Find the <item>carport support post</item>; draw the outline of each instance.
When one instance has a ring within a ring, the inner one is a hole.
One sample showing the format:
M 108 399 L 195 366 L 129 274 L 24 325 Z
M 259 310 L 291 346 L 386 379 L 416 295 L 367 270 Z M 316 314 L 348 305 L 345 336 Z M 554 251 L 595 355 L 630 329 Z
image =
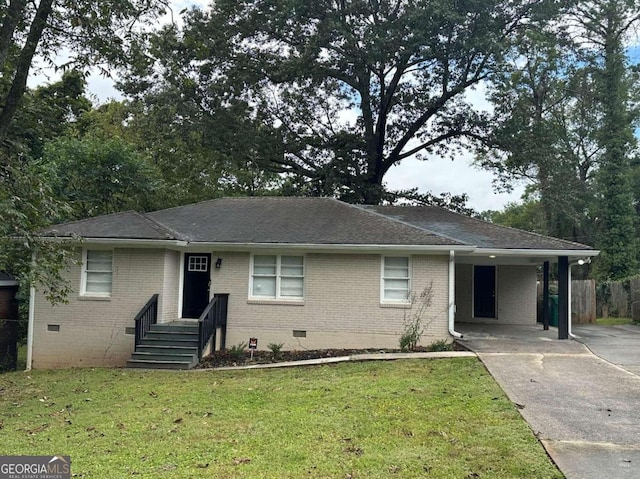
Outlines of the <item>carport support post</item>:
M 543 265 L 543 292 L 542 311 L 543 329 L 548 331 L 550 322 L 549 283 L 549 272 L 550 266 L 549 261 L 545 261 Z
M 568 339 L 569 305 L 569 264 L 567 256 L 559 256 L 558 259 L 558 339 Z

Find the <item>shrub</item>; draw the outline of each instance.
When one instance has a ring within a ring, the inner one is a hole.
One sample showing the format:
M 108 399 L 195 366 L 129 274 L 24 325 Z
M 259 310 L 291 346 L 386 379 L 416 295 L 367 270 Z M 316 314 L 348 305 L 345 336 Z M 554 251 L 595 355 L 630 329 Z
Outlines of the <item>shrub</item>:
M 284 345 L 283 343 L 269 343 L 267 346 L 272 353 L 272 359 L 277 361 L 280 357 L 282 348 Z
M 234 345 L 229 349 L 229 353 L 233 360 L 237 362 L 241 362 L 244 360 L 245 356 L 245 350 L 247 346 L 247 345 L 246 341 L 245 343 L 241 343 L 237 345 Z
M 399 339 L 399 345 L 401 350 L 405 352 L 415 350 L 418 345 L 426 327 L 423 323 L 428 309 L 431 306 L 433 294 L 433 285 L 432 283 L 423 290 L 417 298 L 414 294 L 411 301 L 412 305 L 411 315 L 408 318 L 405 311 L 404 329 Z M 413 305 L 416 306 L 415 310 Z
M 438 340 L 433 342 L 426 347 L 426 352 L 431 352 L 452 351 L 453 349 L 453 343 L 451 343 L 446 340 Z

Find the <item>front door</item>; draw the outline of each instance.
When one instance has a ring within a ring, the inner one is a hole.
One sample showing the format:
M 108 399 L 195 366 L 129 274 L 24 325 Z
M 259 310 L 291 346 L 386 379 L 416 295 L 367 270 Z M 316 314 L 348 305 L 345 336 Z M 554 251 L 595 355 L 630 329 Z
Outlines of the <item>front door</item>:
M 479 318 L 496 318 L 496 270 L 495 266 L 475 266 L 474 269 L 474 317 Z
M 183 301 L 182 318 L 198 318 L 206 307 L 209 301 L 211 254 L 193 254 L 185 253 L 184 272 Z

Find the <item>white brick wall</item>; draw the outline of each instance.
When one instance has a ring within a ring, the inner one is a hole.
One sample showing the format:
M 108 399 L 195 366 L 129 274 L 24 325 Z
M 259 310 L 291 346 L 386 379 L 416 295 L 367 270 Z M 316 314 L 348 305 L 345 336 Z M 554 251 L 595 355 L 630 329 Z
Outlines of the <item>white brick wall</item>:
M 501 323 L 510 324 L 528 324 L 535 325 L 537 319 L 536 312 L 537 307 L 536 296 L 536 266 L 502 266 L 498 267 L 498 319 Z
M 302 305 L 248 300 L 250 253 L 213 252 L 213 258 L 223 258 L 222 269 L 212 269 L 212 293 L 230 294 L 227 346 L 247 341 L 250 336 L 258 337 L 261 350 L 271 343 L 284 343 L 285 349 L 352 348 L 397 348 L 404 321 L 417 309 L 380 304 L 381 255 L 309 253 L 305 257 L 305 298 Z M 44 368 L 70 366 L 124 365 L 133 350 L 134 336 L 125 333 L 125 328 L 134 326 L 133 318 L 154 292 L 159 294 L 159 322 L 174 321 L 178 316 L 180 253 L 170 250 L 118 248 L 114 250 L 113 291 L 110 299 L 81 298 L 74 292 L 66 305 L 51 306 L 41 294 L 36 294 L 33 361 L 33 368 Z M 448 256 L 417 255 L 412 257 L 412 288 L 415 295 L 432 284 L 433 298 L 424 320 L 427 325 L 422 344 L 449 338 L 447 327 L 448 281 Z M 536 323 L 536 266 L 498 266 L 498 323 Z M 456 268 L 456 322 L 477 321 L 472 318 L 472 265 L 458 264 Z M 69 270 L 69 278 L 77 292 L 80 288 L 80 265 Z M 293 330 L 306 331 L 306 338 L 293 338 Z M 60 326 L 59 332 L 47 331 L 47 324 Z
M 78 295 L 80 288 L 80 266 L 71 266 L 68 276 L 75 291 L 70 295 L 68 304 L 52 306 L 40 293 L 36 293 L 33 353 L 33 368 L 50 368 L 72 366 L 124 365 L 134 349 L 134 336 L 125 333 L 125 327 L 134 327 L 134 317 L 154 293 L 162 293 L 165 269 L 164 264 L 165 253 L 160 249 L 114 249 L 113 264 L 113 290 L 110 298 L 83 298 Z M 59 325 L 59 332 L 48 331 L 46 325 Z M 161 294 L 159 306 L 163 306 Z M 81 259 L 80 250 L 76 258 Z
M 161 315 L 158 319 L 158 322 L 168 322 L 175 321 L 179 316 L 178 307 L 179 293 L 180 263 L 181 254 L 177 251 L 167 250 L 164 253 L 164 283 L 161 297 L 162 299 L 162 306 Z
M 473 265 L 467 264 L 456 264 L 455 269 L 455 303 L 456 307 L 455 320 L 457 322 L 466 322 L 472 320 L 473 316 Z
M 485 318 L 473 318 L 473 266 L 469 264 L 457 264 L 456 269 L 456 322 L 471 322 L 495 324 L 499 323 L 506 324 L 536 324 L 536 265 L 497 265 L 497 319 Z
M 380 306 L 381 257 L 377 255 L 327 254 L 310 253 L 305 256 L 305 294 L 304 305 L 248 301 L 250 258 L 249 253 L 214 252 L 214 256 L 223 258 L 222 268 L 213 272 L 212 290 L 216 293 L 228 293 L 230 302 L 227 332 L 227 347 L 247 341 L 249 337 L 258 337 L 260 349 L 266 348 L 268 343 L 284 343 L 284 349 L 353 348 L 397 348 L 404 319 L 412 314 L 411 308 Z M 422 341 L 423 344 L 449 337 L 447 328 L 448 256 L 413 256 L 412 261 L 412 288 L 417 294 L 433 282 L 433 302 L 426 315 L 430 321 Z M 306 338 L 293 338 L 293 329 L 306 331 Z

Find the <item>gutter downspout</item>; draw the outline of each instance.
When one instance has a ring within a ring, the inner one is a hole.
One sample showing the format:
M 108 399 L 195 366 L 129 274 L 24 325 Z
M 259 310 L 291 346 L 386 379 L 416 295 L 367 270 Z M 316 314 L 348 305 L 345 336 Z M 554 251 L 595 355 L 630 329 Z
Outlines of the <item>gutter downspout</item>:
M 569 264 L 568 273 L 568 336 L 572 339 L 577 339 L 572 333 L 572 305 L 571 307 L 572 299 L 572 289 L 571 285 L 572 281 L 572 266 L 578 262 Z
M 27 353 L 26 366 L 25 371 L 30 371 L 32 367 L 33 346 L 33 342 L 35 319 L 35 296 L 36 292 L 35 287 L 33 284 L 30 286 L 29 299 L 28 324 L 27 337 Z M 32 268 L 34 264 L 35 266 L 36 258 L 35 251 L 32 254 Z
M 35 297 L 36 291 L 34 286 L 30 286 L 29 307 L 28 320 L 27 343 L 27 352 L 26 367 L 25 371 L 30 371 L 32 366 L 33 346 L 34 327 L 35 319 Z
M 454 330 L 455 308 L 455 252 L 450 249 L 449 256 L 449 280 L 448 284 L 449 288 L 448 323 L 448 330 L 450 335 L 457 339 L 461 339 L 464 335 Z

